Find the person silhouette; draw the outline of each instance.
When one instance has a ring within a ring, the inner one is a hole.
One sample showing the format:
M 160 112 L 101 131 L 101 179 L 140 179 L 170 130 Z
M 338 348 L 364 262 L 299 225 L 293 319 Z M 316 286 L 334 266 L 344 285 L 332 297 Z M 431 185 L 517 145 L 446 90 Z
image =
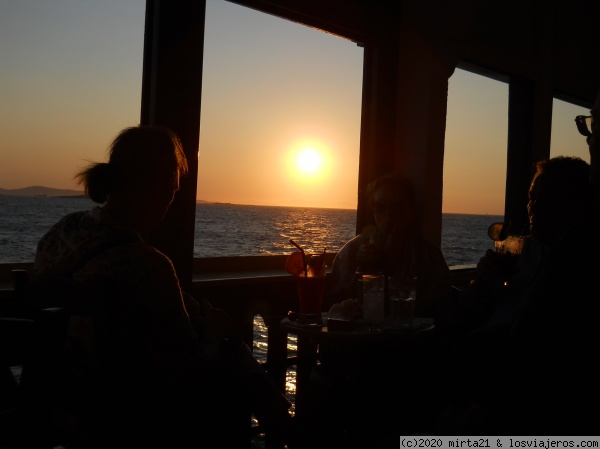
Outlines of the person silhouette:
M 345 244 L 334 259 L 328 286 L 326 308 L 345 300 L 358 297 L 359 280 L 363 273 L 375 272 L 387 276 L 389 285 L 398 279 L 401 286 L 406 280 L 416 292 L 414 313 L 417 318 L 433 319 L 437 323 L 451 316 L 453 305 L 451 294 L 450 272 L 440 248 L 427 241 L 421 233 L 421 221 L 417 211 L 414 187 L 409 179 L 398 173 L 387 173 L 370 183 L 366 191 L 368 207 L 371 213 L 370 221 L 365 230 Z M 319 411 L 326 414 L 330 403 L 337 409 L 340 403 L 348 404 L 347 413 L 361 422 L 360 426 L 350 429 L 353 447 L 366 447 L 374 436 L 389 437 L 384 432 L 405 430 L 430 417 L 434 406 L 429 400 L 430 383 L 439 382 L 440 378 L 435 369 L 434 345 L 429 346 L 429 341 L 422 344 L 408 345 L 380 341 L 362 344 L 320 343 L 318 353 L 320 364 L 314 371 L 312 388 L 324 403 Z M 325 426 L 334 426 L 334 418 L 330 415 L 322 421 Z M 411 386 L 410 391 L 396 388 L 399 382 Z M 389 403 L 402 402 L 403 406 L 390 410 Z M 336 425 L 343 426 L 347 424 L 339 415 Z
M 598 431 L 600 396 L 597 382 L 592 372 L 580 364 L 595 348 L 600 337 L 596 321 L 600 308 L 596 299 L 600 290 L 596 281 L 600 260 L 592 256 L 600 251 L 600 246 L 594 236 L 598 223 L 597 199 L 590 165 L 577 157 L 558 156 L 536 162 L 536 171 L 530 186 L 528 208 L 531 235 L 529 245 L 538 249 L 529 253 L 525 245 L 515 270 L 508 274 L 501 260 L 505 256 L 488 251 L 478 264 L 475 282 L 461 294 L 461 313 L 478 319 L 470 320 L 466 334 L 449 354 L 446 364 L 454 379 L 448 406 L 439 418 L 437 432 L 441 434 L 534 434 L 591 435 Z
M 233 421 L 241 416 L 250 428 L 250 412 L 254 413 L 261 426 L 276 439 L 286 440 L 294 426 L 289 411 L 291 403 L 276 386 L 245 344 L 236 334 L 227 315 L 202 298 L 198 300 L 182 290 L 171 259 L 147 242 L 147 238 L 165 216 L 188 169 L 181 142 L 175 133 L 163 126 L 141 125 L 121 130 L 112 143 L 108 162 L 92 163 L 76 175 L 91 200 L 102 205 L 89 210 L 71 213 L 60 220 L 39 240 L 32 275 L 34 283 L 55 276 L 68 278 L 84 286 L 95 301 L 91 322 L 71 319 L 64 389 L 75 401 L 89 428 L 84 447 L 195 447 L 202 442 L 227 447 L 235 437 Z M 70 304 L 75 311 L 80 304 Z
M 468 328 L 476 328 L 488 324 L 501 324 L 508 325 L 519 299 L 532 284 L 552 248 L 568 230 L 587 218 L 591 214 L 592 194 L 590 183 L 590 165 L 578 157 L 558 156 L 553 158 L 539 161 L 535 164 L 536 170 L 530 185 L 528 206 L 529 226 L 529 235 L 524 237 L 523 249 L 520 255 L 503 254 L 491 249 L 487 250 L 484 256 L 478 262 L 474 280 L 471 285 L 462 291 L 459 300 L 459 317 Z
M 422 236 L 420 219 L 417 210 L 414 188 L 409 179 L 397 173 L 388 173 L 370 183 L 367 189 L 367 201 L 370 212 L 370 221 L 363 232 L 346 243 L 334 258 L 326 298 L 326 308 L 345 299 L 357 297 L 358 281 L 361 271 L 374 270 L 395 279 L 410 279 L 416 282 L 416 295 L 415 314 L 419 316 L 441 318 L 450 313 L 450 272 L 440 248 L 430 243 Z

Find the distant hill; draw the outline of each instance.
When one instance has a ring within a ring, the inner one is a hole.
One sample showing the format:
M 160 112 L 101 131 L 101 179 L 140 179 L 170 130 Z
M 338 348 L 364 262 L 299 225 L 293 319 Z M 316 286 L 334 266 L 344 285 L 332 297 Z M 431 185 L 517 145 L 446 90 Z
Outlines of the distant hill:
M 67 197 L 71 196 L 76 197 L 85 197 L 85 193 L 83 191 L 64 189 L 58 189 L 40 186 L 32 186 L 19 189 L 6 189 L 0 188 L 0 195 L 23 196 L 36 196 L 59 197 Z
M 57 197 L 77 197 L 86 198 L 84 191 L 65 189 L 58 189 L 41 186 L 31 186 L 19 189 L 6 189 L 0 188 L 0 195 L 15 196 L 34 196 Z M 233 204 L 231 203 L 222 203 L 197 199 L 196 203 L 217 204 Z

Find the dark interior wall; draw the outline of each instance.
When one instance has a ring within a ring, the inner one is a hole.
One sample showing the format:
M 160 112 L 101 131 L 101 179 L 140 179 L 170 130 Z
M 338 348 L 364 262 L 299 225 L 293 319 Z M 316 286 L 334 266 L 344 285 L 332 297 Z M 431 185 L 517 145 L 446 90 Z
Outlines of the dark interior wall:
M 586 107 L 590 106 L 600 85 L 600 34 L 598 30 L 598 19 L 600 15 L 600 2 L 593 0 L 554 0 L 559 5 L 555 16 L 554 33 L 554 64 L 553 77 L 556 94 L 568 101 L 575 101 L 582 100 L 580 105 Z
M 542 73 L 551 78 L 553 89 L 561 94 L 588 101 L 593 97 L 600 81 L 600 61 L 595 55 L 600 54 L 600 36 L 597 30 L 597 19 L 600 13 L 600 2 L 592 0 L 432 0 L 425 2 L 418 0 L 227 0 L 232 2 L 321 29 L 363 43 L 368 39 L 372 30 L 386 31 L 384 28 L 401 26 L 409 29 L 413 35 L 419 35 L 448 62 L 467 60 L 503 73 L 537 79 Z M 403 16 L 400 24 L 398 14 Z

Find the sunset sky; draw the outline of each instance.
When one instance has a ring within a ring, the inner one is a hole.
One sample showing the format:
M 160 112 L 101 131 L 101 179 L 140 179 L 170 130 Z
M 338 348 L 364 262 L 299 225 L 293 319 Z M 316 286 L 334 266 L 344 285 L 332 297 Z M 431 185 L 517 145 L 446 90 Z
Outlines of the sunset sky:
M 207 0 L 207 11 L 199 157 L 198 199 L 244 204 L 347 208 L 356 208 L 363 49 L 352 42 L 220 0 Z M 72 177 L 90 161 L 105 161 L 108 144 L 121 128 L 139 124 L 144 16 L 145 0 L 44 0 L 0 1 L 0 188 L 13 189 L 39 185 L 57 188 L 78 189 Z M 450 79 L 444 176 L 444 212 L 503 214 L 508 95 L 508 85 L 458 70 Z M 584 138 L 577 133 L 573 117 L 588 110 L 555 100 L 553 121 L 552 154 L 575 154 L 589 161 Z

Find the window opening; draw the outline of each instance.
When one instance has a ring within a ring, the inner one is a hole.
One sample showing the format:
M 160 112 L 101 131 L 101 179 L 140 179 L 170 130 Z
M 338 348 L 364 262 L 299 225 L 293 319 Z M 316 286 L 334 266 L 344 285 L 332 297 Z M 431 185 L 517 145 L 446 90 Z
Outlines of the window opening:
M 83 194 L 73 178 L 76 173 L 91 161 L 104 161 L 109 143 L 121 129 L 139 123 L 142 78 L 145 0 L 132 0 L 125 2 L 108 2 L 80 1 L 76 3 L 57 0 L 49 0 L 42 2 L 3 2 L 0 8 L 0 52 L 3 61 L 0 83 L 0 195 L 0 263 L 33 263 L 38 240 L 51 226 L 68 212 L 88 209 L 95 204 L 86 199 L 60 197 Z
M 444 179 L 442 229 L 442 251 L 450 267 L 473 266 L 491 245 L 487 232 L 488 225 L 496 221 L 503 221 L 507 162 L 508 110 L 508 84 L 457 68 L 449 80 L 444 162 Z
M 357 186 L 359 153 L 363 49 L 350 41 L 292 22 L 221 0 L 207 0 L 198 180 L 195 257 L 213 257 L 284 254 L 292 251 L 291 238 L 308 250 L 337 252 L 343 243 L 355 235 Z
M 590 161 L 589 152 L 585 137 L 580 134 L 577 129 L 575 123 L 575 117 L 578 115 L 589 115 L 590 110 L 574 104 L 554 98 L 553 100 L 552 123 L 550 157 L 554 157 L 559 155 L 568 156 L 576 156 L 588 162 Z

